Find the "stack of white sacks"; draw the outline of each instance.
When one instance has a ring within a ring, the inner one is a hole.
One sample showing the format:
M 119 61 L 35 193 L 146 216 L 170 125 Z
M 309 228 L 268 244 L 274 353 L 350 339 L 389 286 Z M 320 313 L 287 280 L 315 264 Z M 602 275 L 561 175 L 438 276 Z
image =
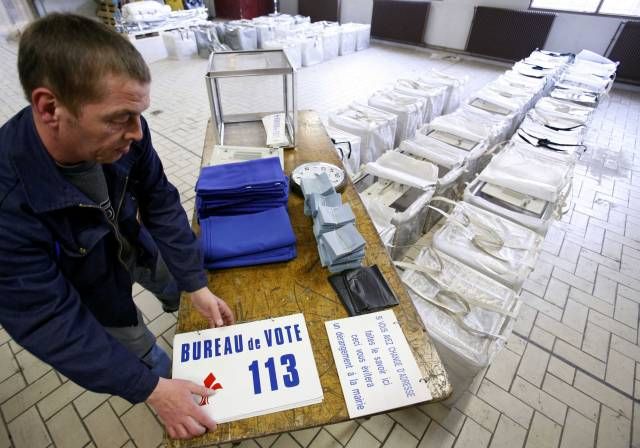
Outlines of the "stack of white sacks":
M 343 149 L 339 153 L 349 175 L 356 181 L 356 186 L 374 219 L 375 224 L 394 258 L 399 258 L 422 234 L 430 200 L 439 185 L 450 181 L 451 176 L 441 172 L 432 161 L 416 159 L 400 151 L 392 150 L 415 137 L 417 131 L 448 108 L 458 104 L 467 78 L 458 79 L 433 71 L 417 79 L 400 79 L 393 85 L 374 93 L 369 99 L 367 105 L 357 102 L 329 113 L 327 132 L 334 142 L 357 141 L 357 145 L 351 145 L 351 150 L 357 147 L 359 151 L 351 151 L 347 160 Z
M 342 24 L 326 21 L 311 23 L 309 17 L 297 15 L 293 16 L 285 14 L 270 14 L 272 15 L 258 17 L 251 20 L 238 20 L 222 23 L 216 27 L 220 41 L 229 46 L 231 50 L 283 49 L 296 69 L 302 66 L 311 66 L 336 57 L 340 55 L 344 55 L 368 48 L 370 43 L 370 25 L 351 23 Z
M 434 73 L 412 80 L 399 80 L 395 86 L 373 93 L 367 105 L 356 103 L 329 114 L 328 134 L 337 142 L 349 142 L 349 153 L 340 155 L 393 259 L 398 260 L 426 233 L 430 232 L 430 242 L 411 263 L 396 262 L 404 270 L 403 279 L 448 371 L 455 390 L 449 404 L 462 395 L 478 372 L 488 365 L 509 336 L 520 305 L 518 294 L 524 281 L 536 262 L 542 242 L 551 222 L 561 215 L 569 199 L 575 162 L 585 147 L 583 141 L 590 117 L 601 97 L 608 92 L 615 76 L 616 64 L 586 50 L 575 56 L 537 50 L 457 107 L 465 81 Z M 447 217 L 437 230 L 432 228 L 441 216 Z
M 436 223 L 442 215 L 428 206 L 432 197 L 459 198 L 466 182 L 471 182 L 487 164 L 493 155 L 511 136 L 527 112 L 554 84 L 566 66 L 568 57 L 535 51 L 531 56 L 515 65 L 521 67 L 534 67 L 536 77 L 524 75 L 513 68 L 469 98 L 467 102 L 446 115 L 439 114 L 458 105 L 465 79 L 457 79 L 435 72 L 414 80 L 399 80 L 393 88 L 377 92 L 369 99 L 369 105 L 383 110 L 374 121 L 375 112 L 370 110 L 367 116 L 352 114 L 350 106 L 329 114 L 329 125 L 360 137 L 360 159 L 365 175 L 355 184 L 369 206 L 375 202 L 395 210 L 390 222 L 397 227 L 394 237 L 388 246 L 393 259 L 400 259 L 416 241 Z M 433 167 L 424 171 L 422 184 L 416 181 L 416 167 L 429 164 Z M 439 205 L 445 212 L 451 209 L 451 204 L 443 203 Z M 393 157 L 380 157 L 387 151 L 397 154 Z M 393 127 L 394 117 L 396 130 L 394 137 L 388 130 Z M 403 164 L 397 162 L 400 155 L 405 156 Z M 416 127 L 422 110 L 422 123 Z M 421 189 L 423 194 L 419 194 L 413 189 Z
M 447 403 L 452 404 L 462 395 L 477 374 L 488 365 L 509 337 L 520 306 L 518 294 L 527 276 L 534 267 L 545 235 L 551 222 L 560 217 L 569 200 L 575 161 L 585 149 L 584 138 L 593 110 L 610 88 L 615 76 L 616 63 L 585 50 L 576 56 L 537 51 L 528 58 L 515 64 L 514 68 L 470 98 L 468 102 L 454 113 L 435 120 L 415 139 L 402 144 L 395 152 L 407 154 L 422 162 L 446 153 L 442 159 L 457 159 L 468 169 L 477 169 L 465 177 L 471 180 L 465 188 L 462 202 L 434 195 L 428 206 L 446 218 L 440 227 L 431 229 L 428 247 L 424 247 L 412 262 L 396 262 L 404 271 L 402 277 L 446 367 L 455 392 Z M 464 153 L 471 155 L 479 145 L 493 154 L 485 164 L 462 157 Z M 416 185 L 415 172 L 408 169 L 407 184 Z M 475 119 L 476 127 L 471 128 L 467 120 L 470 112 Z M 423 181 L 432 180 L 432 170 L 425 170 Z
M 399 146 L 403 141 L 413 138 L 418 130 L 458 102 L 468 78 L 453 78 L 436 71 L 432 71 L 417 79 L 400 79 L 393 85 L 378 91 L 369 97 L 367 105 L 355 102 L 347 106 L 331 112 L 328 118 L 330 137 L 334 138 L 331 129 L 339 129 L 342 133 L 338 138 L 344 138 L 344 132 L 360 139 L 360 152 L 354 156 L 363 164 L 375 161 L 385 152 Z M 350 176 L 355 179 L 360 173 L 360 164 L 356 165 L 356 169 L 352 169 L 352 163 L 345 161 Z

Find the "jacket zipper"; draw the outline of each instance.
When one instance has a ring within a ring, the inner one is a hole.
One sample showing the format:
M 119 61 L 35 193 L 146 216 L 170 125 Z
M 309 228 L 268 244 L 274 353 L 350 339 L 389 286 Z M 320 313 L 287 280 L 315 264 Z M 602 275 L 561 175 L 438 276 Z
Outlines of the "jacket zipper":
M 128 183 L 128 176 L 126 176 L 124 181 L 123 192 L 117 207 L 115 211 L 114 222 L 109 219 L 103 209 L 96 205 L 79 203 L 78 206 L 82 208 L 91 208 L 100 210 L 107 219 L 107 221 L 112 228 L 114 232 L 118 245 L 117 257 L 120 263 L 128 270 L 128 267 L 121 257 L 122 253 L 123 245 L 120 232 L 115 223 L 113 222 L 117 223 L 120 210 L 122 206 L 126 192 L 126 188 Z M 86 254 L 86 249 L 82 248 L 81 247 L 80 251 L 83 256 L 83 250 Z

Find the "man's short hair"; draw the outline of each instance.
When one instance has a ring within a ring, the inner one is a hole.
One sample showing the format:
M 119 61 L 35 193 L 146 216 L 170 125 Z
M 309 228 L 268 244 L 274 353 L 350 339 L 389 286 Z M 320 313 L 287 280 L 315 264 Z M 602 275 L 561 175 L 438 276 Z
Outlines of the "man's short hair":
M 20 80 L 27 99 L 30 103 L 33 90 L 39 87 L 45 87 L 51 90 L 62 104 L 77 115 L 83 104 L 93 101 L 99 101 L 108 93 L 104 91 L 103 79 L 107 75 L 123 76 L 145 84 L 151 81 L 149 69 L 141 55 L 127 39 L 105 25 L 89 18 L 71 14 L 54 13 L 37 20 L 28 27 L 21 37 L 18 56 L 18 68 Z

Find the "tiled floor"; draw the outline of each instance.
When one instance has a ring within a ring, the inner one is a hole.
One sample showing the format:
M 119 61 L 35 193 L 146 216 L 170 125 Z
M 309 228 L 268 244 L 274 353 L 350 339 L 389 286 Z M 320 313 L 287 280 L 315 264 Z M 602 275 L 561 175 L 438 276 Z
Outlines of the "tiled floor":
M 549 231 L 542 257 L 526 283 L 521 314 L 509 343 L 452 410 L 440 405 L 419 406 L 371 418 L 244 442 L 243 447 L 442 447 L 616 447 L 640 446 L 640 345 L 637 337 L 640 293 L 640 94 L 615 91 L 599 107 L 589 138 L 590 149 L 577 168 L 571 211 Z M 132 406 L 121 399 L 85 391 L 44 365 L 14 343 L 4 330 L 0 329 L 0 447 L 155 447 L 162 443 L 162 429 L 152 411 L 144 404 Z M 189 214 L 193 208 L 193 189 L 209 112 L 204 85 L 205 60 L 163 61 L 153 64 L 152 106 L 146 115 L 170 179 L 178 186 Z M 432 67 L 470 76 L 470 92 L 493 80 L 503 68 L 480 63 L 430 57 L 427 53 L 381 46 L 303 70 L 299 74 L 300 109 L 313 108 L 325 115 L 327 111 L 365 95 L 399 77 L 414 75 Z M 15 68 L 16 45 L 1 43 L 0 48 L 0 124 L 24 106 Z M 136 301 L 162 345 L 170 346 L 177 318 L 165 313 L 149 293 L 137 289 Z

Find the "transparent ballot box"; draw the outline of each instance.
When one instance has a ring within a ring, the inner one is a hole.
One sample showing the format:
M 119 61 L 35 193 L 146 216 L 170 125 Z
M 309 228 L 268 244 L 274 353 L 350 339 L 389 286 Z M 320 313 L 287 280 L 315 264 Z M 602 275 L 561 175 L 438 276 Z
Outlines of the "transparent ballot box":
M 296 124 L 295 70 L 283 49 L 267 50 L 211 53 L 206 81 L 216 144 L 224 145 L 250 146 L 295 147 Z
M 421 236 L 428 210 L 428 205 L 435 191 L 434 187 L 424 190 L 374 176 L 369 173 L 354 181 L 354 185 L 370 215 L 375 215 L 384 210 L 383 214 L 388 215 L 388 225 L 392 229 L 377 227 L 379 234 L 388 250 L 392 259 L 400 261 L 406 253 L 418 240 Z
M 430 335 L 447 372 L 450 381 L 454 387 L 453 394 L 444 404 L 450 407 L 462 396 L 479 373 L 490 364 L 495 357 L 504 347 L 511 333 L 521 305 L 518 295 L 507 287 L 444 253 L 429 247 L 423 249 L 416 258 L 414 263 L 395 263 L 405 270 L 401 277 L 408 290 L 415 307 Z

